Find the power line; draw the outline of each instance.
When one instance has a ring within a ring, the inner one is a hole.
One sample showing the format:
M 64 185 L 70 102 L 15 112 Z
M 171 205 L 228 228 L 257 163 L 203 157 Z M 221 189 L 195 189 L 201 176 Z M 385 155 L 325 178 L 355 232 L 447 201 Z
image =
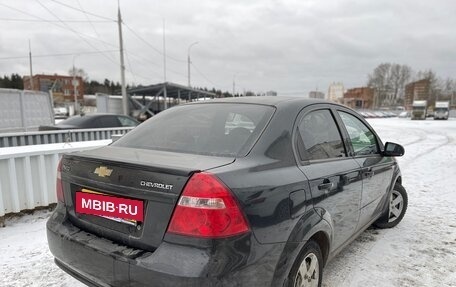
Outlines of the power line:
M 136 37 L 148 46 L 152 48 L 154 51 L 163 56 L 165 54 L 160 50 L 158 49 L 142 37 L 137 33 L 128 25 L 123 21 L 122 24 Z M 178 59 L 168 55 L 166 55 L 166 58 L 173 60 L 177 62 L 181 62 L 185 63 L 187 61 L 180 59 Z
M 193 62 L 191 62 L 191 64 L 200 76 L 201 76 L 215 88 L 215 87 L 219 87 L 221 86 L 217 85 L 207 77 L 195 66 Z
M 81 8 L 78 8 L 56 0 L 49 0 L 51 1 L 71 9 L 81 12 L 85 14 L 88 14 L 105 20 L 112 21 L 116 22 L 116 20 L 89 12 L 83 9 L 81 5 L 79 4 Z M 135 36 L 155 51 L 161 55 L 164 55 L 164 53 L 151 44 L 142 37 L 137 33 L 128 25 L 123 21 L 122 20 L 122 24 Z M 180 59 L 167 55 L 165 57 L 178 62 L 187 62 L 184 60 Z
M 83 8 L 79 0 L 77 0 L 77 2 L 79 6 L 83 12 L 86 18 L 89 22 L 96 35 L 100 40 L 101 38 L 101 37 L 97 30 L 93 24 L 91 20 L 88 15 L 88 14 Z M 107 47 L 106 42 L 105 44 L 103 41 L 103 43 L 105 47 L 106 49 Z
M 119 48 L 118 46 L 102 40 L 96 37 L 78 32 L 73 29 L 69 28 L 67 28 L 68 24 L 64 26 L 57 23 L 56 22 L 59 22 L 65 25 L 65 21 L 60 19 L 59 21 L 53 22 L 49 22 L 49 24 L 51 24 L 60 28 L 67 30 L 69 30 L 75 33 L 80 36 L 83 36 L 89 38 L 105 43 L 110 46 L 115 48 Z M 37 16 L 27 12 L 8 5 L 0 2 L 0 6 L 3 6 L 28 16 L 47 22 L 47 19 Z
M 60 19 L 60 17 L 59 17 L 46 6 L 39 1 L 41 0 L 36 0 L 40 5 L 63 24 L 71 31 L 74 33 L 95 50 L 97 51 L 101 51 L 86 39 L 78 34 L 80 33 L 78 32 L 72 28 L 67 24 Z M 103 53 L 102 54 L 103 56 L 110 61 L 117 65 L 117 63 L 109 57 Z
M 77 11 L 84 13 L 88 21 L 82 20 L 63 20 L 42 3 L 38 0 L 36 0 L 41 6 L 58 20 L 49 20 L 22 10 L 16 8 L 0 2 L 0 5 L 28 16 L 35 19 L 4 18 L 0 18 L 0 20 L 11 21 L 38 22 L 42 22 L 49 23 L 63 29 L 71 31 L 75 34 L 96 51 L 89 52 L 45 54 L 41 55 L 33 55 L 37 58 L 46 57 L 54 57 L 79 55 L 88 54 L 101 54 L 106 58 L 115 64 L 119 65 L 107 55 L 104 53 L 117 52 L 120 50 L 100 50 L 86 39 L 83 37 L 91 38 L 107 45 L 117 48 L 117 46 L 102 40 L 99 33 L 91 22 L 103 22 L 101 23 L 115 22 L 115 20 L 99 15 L 84 10 L 80 4 L 81 9 L 77 8 L 55 0 L 49 0 L 51 1 Z M 77 31 L 66 23 L 86 23 L 89 22 L 94 30 L 98 37 L 91 36 Z M 159 50 L 143 38 L 130 27 L 126 23 L 122 22 L 133 34 L 159 54 L 163 55 L 163 52 Z M 132 56 L 142 59 L 157 66 L 160 66 L 146 58 L 134 54 L 130 52 L 127 52 Z M 129 63 L 129 72 L 136 76 L 148 80 L 152 79 L 141 76 L 133 72 L 131 67 L 130 60 L 126 59 Z M 17 56 L 15 57 L 2 57 L 0 60 L 10 60 L 26 58 L 28 57 Z M 186 78 L 186 74 L 170 69 L 166 70 Z M 166 57 L 177 62 L 187 62 L 168 55 Z M 87 16 L 90 15 L 99 18 L 103 20 L 92 20 Z
M 125 52 L 130 54 L 132 56 L 138 59 L 140 59 L 153 65 L 159 67 L 161 67 L 162 66 L 158 64 L 147 58 L 130 52 L 131 51 L 126 50 Z M 184 73 L 176 71 L 167 67 L 167 71 L 169 71 L 175 74 L 185 77 L 187 77 L 188 76 Z
M 125 50 L 126 54 L 132 56 L 137 59 L 136 62 L 142 61 L 141 64 L 144 65 L 144 62 L 147 62 L 155 66 L 160 67 L 158 64 L 142 56 L 137 55 L 132 53 L 127 50 Z M 178 72 L 167 68 L 167 71 L 169 71 L 184 78 L 187 76 L 183 73 Z M 156 75 L 157 78 L 161 78 L 162 76 L 162 75 L 155 71 L 150 70 Z
M 47 54 L 37 55 L 33 55 L 33 58 L 37 58 L 54 57 L 66 56 L 81 55 L 97 54 L 104 53 L 118 52 L 120 50 L 105 50 L 101 51 L 95 51 L 79 52 L 65 53 Z M 12 57 L 4 57 L 0 58 L 0 60 L 7 60 L 22 59 L 30 57 L 28 56 L 16 56 Z
M 91 12 L 85 11 L 82 9 L 80 9 L 78 8 L 56 0 L 49 0 L 58 4 L 74 10 L 81 12 L 86 13 L 92 16 L 109 21 L 116 22 L 118 22 L 114 19 L 112 19 L 108 17 L 96 14 Z
M 61 2 L 56 0 L 49 0 L 51 1 L 64 6 L 71 9 L 81 12 L 87 15 L 88 14 L 99 18 L 102 19 L 110 21 L 116 21 L 115 19 L 111 19 L 107 17 L 95 14 L 87 11 L 83 9 L 81 5 L 79 4 L 81 8 L 78 8 Z M 123 21 L 122 20 L 122 24 L 135 36 L 147 45 L 153 49 L 153 50 L 161 55 L 164 55 L 164 53 L 151 44 L 142 37 L 137 33 L 128 25 Z M 176 58 L 168 55 L 165 57 L 178 62 L 186 62 L 185 60 L 179 59 Z
M 56 0 L 49 0 L 56 3 L 77 11 L 84 13 L 89 21 L 90 21 L 87 15 L 91 15 L 105 20 L 112 21 L 116 20 L 99 15 L 89 12 L 82 8 L 79 2 L 81 9 L 61 2 Z M 135 36 L 143 42 L 150 47 L 156 52 L 161 55 L 164 53 L 158 49 L 151 44 L 137 33 L 129 26 L 122 20 L 122 24 Z M 37 0 L 40 5 L 47 10 L 57 18 L 63 24 L 68 28 L 65 28 L 77 34 L 79 33 L 67 25 L 57 16 L 53 13 L 38 0 Z M 99 38 L 94 38 L 102 43 L 106 43 L 112 46 L 115 46 L 102 40 L 93 25 L 92 26 Z M 181 60 L 168 55 L 166 55 L 167 58 L 173 60 L 177 62 L 186 62 L 185 60 Z M 185 76 L 185 74 L 170 69 L 166 69 L 178 75 Z M 37 16 L 31 15 L 35 18 Z M 86 43 L 90 44 L 86 40 Z M 92 48 L 97 49 L 92 46 Z M 26 12 L 20 11 L 24 13 Z M 135 55 L 131 53 L 131 51 L 130 54 Z
M 136 83 L 136 77 L 134 72 L 133 71 L 129 58 L 128 53 L 125 53 L 126 59 L 127 59 L 127 63 L 129 68 L 129 71 L 133 77 L 133 79 Z M 126 49 L 126 45 L 124 45 L 124 52 Z M 79 0 L 78 1 L 79 3 Z
M 41 22 L 52 23 L 61 22 L 57 20 L 48 20 L 44 19 L 42 20 L 34 19 L 14 18 L 0 18 L 1 21 L 23 22 Z M 88 21 L 86 20 L 62 20 L 63 22 L 68 23 L 85 23 L 89 22 L 100 23 L 111 23 L 111 21 L 103 20 Z

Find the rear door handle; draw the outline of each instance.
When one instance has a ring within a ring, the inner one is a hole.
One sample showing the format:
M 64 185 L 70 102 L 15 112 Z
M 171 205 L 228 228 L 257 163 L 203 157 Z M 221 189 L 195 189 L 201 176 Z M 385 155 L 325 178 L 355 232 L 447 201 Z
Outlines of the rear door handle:
M 330 190 L 332 188 L 334 184 L 330 182 L 331 183 L 323 183 L 319 185 L 318 184 L 318 189 L 321 190 Z

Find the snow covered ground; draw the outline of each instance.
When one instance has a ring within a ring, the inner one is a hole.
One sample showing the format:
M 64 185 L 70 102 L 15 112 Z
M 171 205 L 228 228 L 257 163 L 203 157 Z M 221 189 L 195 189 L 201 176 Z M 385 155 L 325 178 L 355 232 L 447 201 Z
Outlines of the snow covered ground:
M 408 119 L 371 119 L 370 122 L 384 142 L 393 141 L 404 145 L 406 154 L 398 159 L 403 177 L 403 184 L 408 191 L 409 201 L 408 210 L 402 222 L 396 228 L 385 230 L 369 229 L 337 256 L 325 269 L 323 287 L 362 286 L 456 286 L 456 123 L 454 119 L 447 121 L 412 121 Z
M 366 286 L 456 286 L 456 120 L 442 121 L 412 121 L 408 119 L 371 119 L 370 122 L 384 141 L 392 141 L 405 145 L 406 155 L 398 159 L 403 175 L 403 184 L 409 193 L 409 205 L 407 213 L 403 220 L 397 227 L 387 230 L 369 229 L 328 264 L 324 272 L 323 287 Z M 84 286 L 55 266 L 47 245 L 45 230 L 45 223 L 50 213 L 46 211 L 38 211 L 32 215 L 6 220 L 7 227 L 0 229 L 0 286 Z

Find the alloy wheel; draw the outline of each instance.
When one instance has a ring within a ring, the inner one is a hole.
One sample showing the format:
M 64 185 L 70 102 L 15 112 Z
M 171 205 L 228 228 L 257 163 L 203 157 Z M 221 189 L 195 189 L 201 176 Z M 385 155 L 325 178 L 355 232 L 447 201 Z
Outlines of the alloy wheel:
M 398 219 L 400 216 L 402 212 L 404 205 L 404 201 L 403 197 L 398 191 L 394 190 L 393 190 L 390 197 L 389 216 L 388 222 L 392 222 Z
M 313 253 L 309 253 L 304 259 L 301 263 L 295 278 L 294 287 L 318 287 L 319 282 L 319 266 L 318 257 Z

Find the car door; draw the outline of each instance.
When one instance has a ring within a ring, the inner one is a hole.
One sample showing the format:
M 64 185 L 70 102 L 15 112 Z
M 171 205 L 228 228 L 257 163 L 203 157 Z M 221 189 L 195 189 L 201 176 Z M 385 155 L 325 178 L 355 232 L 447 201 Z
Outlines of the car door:
M 388 192 L 390 186 L 393 173 L 393 168 L 396 163 L 391 157 L 384 157 L 381 153 L 383 146 L 377 135 L 369 125 L 359 116 L 355 113 L 347 109 L 341 108 L 337 108 L 337 114 L 341 121 L 342 129 L 345 130 L 348 140 L 349 153 L 359 165 L 363 180 L 363 188 L 361 202 L 361 209 L 359 223 L 358 225 L 360 229 L 371 223 L 375 219 L 382 213 L 384 205 Z
M 299 167 L 309 181 L 314 207 L 319 214 L 333 226 L 333 249 L 340 247 L 352 236 L 355 231 L 359 217 L 359 207 L 361 196 L 362 183 L 359 172 L 359 166 L 355 160 L 348 156 L 340 131 L 334 119 L 334 115 L 328 105 L 316 105 L 303 110 L 298 118 L 295 139 L 297 157 L 299 158 Z

